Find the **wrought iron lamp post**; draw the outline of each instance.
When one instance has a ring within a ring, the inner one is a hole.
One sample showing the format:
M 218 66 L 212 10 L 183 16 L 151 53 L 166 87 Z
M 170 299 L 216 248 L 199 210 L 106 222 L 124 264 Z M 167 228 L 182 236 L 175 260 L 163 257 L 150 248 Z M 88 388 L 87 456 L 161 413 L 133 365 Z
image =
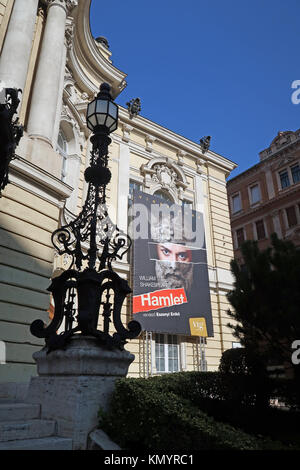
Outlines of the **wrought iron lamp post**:
M 121 308 L 125 298 L 131 291 L 127 281 L 121 278 L 112 268 L 112 262 L 123 257 L 131 245 L 131 238 L 117 228 L 109 218 L 106 205 L 106 187 L 112 177 L 108 165 L 108 147 L 111 142 L 109 134 L 118 128 L 118 108 L 111 98 L 109 84 L 103 83 L 97 96 L 87 107 L 87 126 L 93 133 L 91 138 L 92 146 L 90 165 L 85 172 L 85 178 L 89 186 L 86 200 L 81 212 L 75 220 L 53 232 L 51 241 L 59 254 L 68 254 L 71 258 L 70 268 L 53 280 L 48 290 L 52 293 L 55 305 L 53 321 L 46 327 L 40 319 L 32 323 L 30 329 L 33 335 L 45 339 L 48 352 L 64 348 L 71 337 L 75 334 L 90 335 L 96 337 L 102 346 L 113 349 L 117 348 L 122 349 L 127 340 L 138 336 L 141 330 L 140 324 L 134 320 L 128 323 L 128 330 L 121 322 Z M 65 327 L 61 334 L 56 333 L 65 318 Z M 103 326 L 102 330 L 98 330 L 99 315 L 102 316 Z M 113 323 L 115 331 L 110 334 L 110 323 Z
M 23 134 L 23 127 L 18 124 L 18 118 L 13 120 L 13 118 L 16 113 L 20 101 L 18 95 L 21 91 L 14 88 L 3 88 L 0 93 L 0 198 L 1 196 L 1 191 L 5 188 L 9 181 L 8 180 L 9 165 L 12 159 L 15 158 L 15 150 Z

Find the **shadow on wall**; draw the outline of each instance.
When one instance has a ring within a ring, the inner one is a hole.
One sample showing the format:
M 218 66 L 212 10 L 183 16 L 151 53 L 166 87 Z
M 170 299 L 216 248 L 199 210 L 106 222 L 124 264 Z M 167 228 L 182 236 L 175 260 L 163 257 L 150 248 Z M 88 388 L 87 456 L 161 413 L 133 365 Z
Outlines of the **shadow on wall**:
M 32 354 L 44 345 L 44 341 L 31 335 L 29 327 L 33 320 L 40 319 L 46 323 L 50 322 L 48 311 L 50 298 L 48 289 L 53 268 L 53 257 L 54 251 L 51 244 L 51 231 L 45 228 L 57 228 L 57 221 L 49 215 L 44 215 L 34 208 L 34 196 L 32 196 L 32 206 L 27 205 L 32 195 L 9 184 L 0 200 L 0 382 L 16 381 L 21 382 L 28 381 L 31 375 L 36 375 L 36 369 Z M 19 198 L 19 203 L 14 192 L 18 193 L 23 192 L 26 200 Z

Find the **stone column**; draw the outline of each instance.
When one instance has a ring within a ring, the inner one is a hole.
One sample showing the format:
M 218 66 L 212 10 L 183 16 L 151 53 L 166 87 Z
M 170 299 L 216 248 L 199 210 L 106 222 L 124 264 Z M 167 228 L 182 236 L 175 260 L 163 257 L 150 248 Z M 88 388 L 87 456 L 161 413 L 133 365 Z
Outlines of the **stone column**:
M 7 87 L 14 87 L 19 88 L 23 91 L 25 86 L 31 50 L 38 5 L 38 0 L 15 0 L 5 40 L 0 59 L 0 79 L 4 82 Z
M 130 167 L 130 151 L 128 145 L 121 143 L 120 146 L 119 164 L 118 181 L 118 203 L 117 224 L 120 229 L 126 232 L 128 228 L 128 203 L 129 189 Z
M 27 130 L 30 136 L 42 139 L 52 145 L 52 141 L 58 102 L 61 98 L 60 93 L 60 83 L 63 58 L 64 58 L 64 42 L 67 12 L 77 5 L 77 0 L 47 0 L 48 6 L 48 10 L 46 23 L 35 81 L 33 91 Z
M 272 174 L 271 165 L 269 164 L 270 165 L 266 165 L 265 169 L 264 169 L 266 181 L 268 196 L 269 199 L 271 199 L 275 197 L 275 192 L 274 187 Z
M 280 219 L 280 211 L 278 210 L 274 210 L 271 214 L 273 222 L 274 230 L 278 237 L 279 238 L 281 239 L 283 235 L 282 236 L 282 231 Z

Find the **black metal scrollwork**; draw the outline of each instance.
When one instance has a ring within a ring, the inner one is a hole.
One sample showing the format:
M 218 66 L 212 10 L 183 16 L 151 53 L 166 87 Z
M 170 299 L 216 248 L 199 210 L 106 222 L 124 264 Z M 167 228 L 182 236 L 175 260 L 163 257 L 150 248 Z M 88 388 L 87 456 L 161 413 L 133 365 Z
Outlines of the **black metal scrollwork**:
M 46 328 L 42 320 L 37 320 L 32 323 L 30 328 L 32 334 L 40 338 L 44 338 L 49 352 L 56 349 L 64 348 L 71 336 L 77 333 L 95 336 L 102 345 L 108 348 L 116 348 L 123 349 L 126 340 L 137 337 L 141 331 L 140 323 L 132 321 L 125 327 L 121 320 L 121 309 L 125 298 L 131 291 L 127 281 L 121 278 L 112 268 L 113 261 L 121 259 L 131 246 L 131 238 L 114 224 L 109 217 L 106 205 L 106 185 L 110 182 L 111 175 L 108 165 L 108 146 L 111 140 L 102 128 L 90 138 L 93 145 L 91 154 L 90 165 L 85 172 L 85 178 L 89 185 L 86 200 L 81 212 L 75 220 L 53 232 L 52 237 L 52 243 L 59 254 L 68 254 L 71 258 L 71 264 L 68 270 L 52 280 L 49 290 L 53 296 L 55 308 L 52 322 Z M 98 330 L 98 323 L 101 319 L 103 323 L 103 330 Z M 114 325 L 114 332 L 110 334 L 110 324 Z M 58 334 L 63 325 L 63 320 L 65 323 L 63 331 Z

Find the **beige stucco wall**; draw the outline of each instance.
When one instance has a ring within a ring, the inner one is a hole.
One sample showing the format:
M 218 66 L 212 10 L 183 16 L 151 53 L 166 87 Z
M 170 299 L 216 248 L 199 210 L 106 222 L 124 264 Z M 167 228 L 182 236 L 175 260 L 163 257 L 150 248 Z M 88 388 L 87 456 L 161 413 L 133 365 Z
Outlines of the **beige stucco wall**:
M 205 228 L 209 269 L 212 273 L 223 272 L 230 278 L 230 261 L 233 255 L 226 187 L 226 173 L 225 169 L 205 161 L 201 168 L 202 185 L 203 191 Z M 218 283 L 211 282 L 211 300 L 214 329 L 214 338 L 208 338 L 205 348 L 208 370 L 217 370 L 222 352 L 226 349 L 231 348 L 234 340 L 231 331 L 227 326 L 229 319 L 227 315 L 229 304 L 226 297 L 226 293 L 230 287 L 229 283 L 225 288 L 220 288 L 220 278 Z M 129 148 L 130 159 L 129 164 L 129 178 L 142 184 L 142 188 L 147 191 L 143 184 L 144 179 L 142 169 L 151 158 L 168 157 L 177 165 L 178 161 L 177 152 L 182 149 L 173 147 L 161 137 L 155 136 L 152 147 L 152 153 L 146 150 L 146 134 L 139 129 L 139 123 L 133 119 L 130 123 L 131 128 L 129 142 L 124 141 Z M 143 339 L 144 335 L 137 339 L 129 341 L 126 348 L 136 356 L 134 363 L 130 367 L 129 376 L 140 376 L 146 373 L 147 365 L 145 358 L 145 351 L 148 346 L 149 357 L 148 370 L 151 371 L 151 353 L 154 348 L 154 333 L 151 342 L 147 342 Z M 111 169 L 116 172 L 109 186 L 109 205 L 113 208 L 111 215 L 115 214 L 114 209 L 118 204 L 117 179 L 117 163 L 120 157 L 120 144 L 124 145 L 122 128 L 124 124 L 121 120 L 118 130 L 114 133 L 113 142 L 110 149 Z M 197 156 L 192 154 L 184 157 L 181 168 L 186 175 L 187 187 L 183 194 L 183 198 L 193 201 L 193 207 L 196 207 L 195 179 L 197 167 Z M 196 370 L 199 358 L 199 339 L 195 337 L 180 336 L 179 340 L 186 355 L 184 370 Z M 123 319 L 125 323 L 132 318 L 124 306 L 123 311 Z M 123 274 L 130 281 L 129 265 Z M 152 357 L 152 372 L 155 373 L 154 361 Z
M 10 381 L 18 377 L 19 381 L 27 380 L 36 372 L 32 354 L 41 348 L 43 342 L 30 334 L 29 327 L 32 321 L 40 319 L 48 323 L 49 294 L 46 290 L 50 283 L 50 278 L 52 273 L 54 252 L 51 243 L 51 232 L 57 228 L 58 212 L 58 207 L 16 184 L 12 183 L 6 187 L 0 200 L 0 330 L 0 339 L 6 343 L 6 364 L 1 365 L 0 381 Z
M 10 16 L 14 0 L 0 0 L 0 53 L 2 48 L 2 47 L 6 32 L 6 31 Z

